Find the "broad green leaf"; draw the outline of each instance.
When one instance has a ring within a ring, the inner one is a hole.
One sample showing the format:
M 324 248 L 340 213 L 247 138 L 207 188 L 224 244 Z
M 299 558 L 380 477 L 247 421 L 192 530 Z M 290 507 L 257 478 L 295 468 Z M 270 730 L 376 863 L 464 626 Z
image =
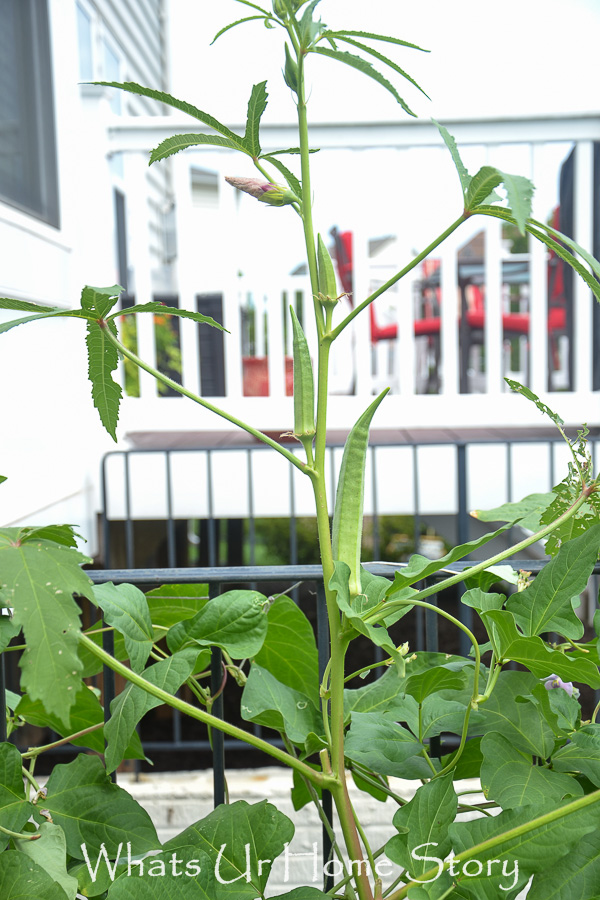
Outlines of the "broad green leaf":
M 20 695 L 10 690 L 6 689 L 4 693 L 5 703 L 8 710 L 14 711 L 17 707 L 21 699 Z
M 116 443 L 116 429 L 119 413 L 119 407 L 122 396 L 121 386 L 113 379 L 111 373 L 117 369 L 119 361 L 117 349 L 107 337 L 106 332 L 107 328 L 117 338 L 117 331 L 114 320 L 109 320 L 102 328 L 94 322 L 88 322 L 87 327 L 86 343 L 88 351 L 88 376 L 92 386 L 92 397 L 94 405 L 98 410 L 102 424 Z
M 345 754 L 349 759 L 366 766 L 373 771 L 383 775 L 405 777 L 405 762 L 411 757 L 418 755 L 423 749 L 423 745 L 406 729 L 379 713 L 353 713 L 351 717 L 351 726 L 346 739 Z
M 489 510 L 473 510 L 470 515 L 479 520 L 486 522 L 494 522 L 498 521 L 513 524 L 517 524 L 521 527 L 534 532 L 538 530 L 541 515 L 555 498 L 553 491 L 545 493 L 534 493 L 517 502 L 510 502 Z M 517 382 L 510 382 L 511 386 Z
M 454 138 L 443 125 L 432 118 L 432 123 L 436 126 L 451 155 L 459 177 L 463 194 L 463 199 L 465 198 L 472 178 L 463 163 L 458 150 L 456 142 Z
M 506 191 L 509 205 L 517 224 L 520 233 L 525 236 L 526 228 L 526 223 L 531 214 L 532 199 L 535 188 L 531 181 L 523 176 L 513 175 L 504 172 L 500 172 L 502 183 Z
M 11 615 L 4 615 L 0 613 L 0 653 L 4 651 L 12 639 L 18 635 L 22 627 L 15 621 Z M 4 603 L 1 593 L 0 596 L 0 608 L 2 608 Z
M 467 606 L 476 609 L 478 612 L 487 611 L 491 609 L 501 609 L 506 601 L 506 596 L 502 594 L 484 592 L 484 591 L 478 588 L 474 588 L 465 592 L 461 598 L 461 602 Z
M 600 725 L 593 723 L 585 726 L 575 733 L 571 734 L 569 743 L 559 749 L 552 757 L 552 766 L 555 772 L 579 772 L 591 781 L 596 787 L 600 787 Z M 558 693 L 554 691 L 549 693 Z
M 392 84 L 367 61 L 358 56 L 345 51 L 338 51 L 322 47 L 315 47 L 313 52 L 329 57 L 345 64 L 359 71 L 373 79 L 381 85 L 389 92 L 393 95 L 396 100 L 409 115 L 415 116 L 415 114 L 400 96 Z
M 93 590 L 95 601 L 102 611 L 105 622 L 123 635 L 128 655 L 133 670 L 139 673 L 144 669 L 151 651 L 154 637 L 149 608 L 144 593 L 133 585 L 127 584 L 116 585 L 109 583 L 95 586 Z
M 493 539 L 507 530 L 508 526 L 504 525 L 500 528 L 477 539 L 455 547 L 439 560 L 431 560 L 418 554 L 412 555 L 408 564 L 395 572 L 394 580 L 387 590 L 387 597 L 391 599 L 396 592 L 408 586 L 425 579 L 480 548 Z
M 266 598 L 256 591 L 233 590 L 213 599 L 197 614 L 193 618 L 173 626 L 167 634 L 167 643 L 172 653 L 191 643 L 201 646 L 219 646 L 235 659 L 250 658 L 255 656 L 262 647 L 267 631 L 267 618 L 265 610 Z
M 125 315 L 147 312 L 158 313 L 162 315 L 191 319 L 191 320 L 201 324 L 207 324 L 217 328 L 222 331 L 227 331 L 223 327 L 211 317 L 190 310 L 171 307 L 159 301 L 151 301 L 147 303 L 135 305 L 123 310 L 119 310 L 107 318 L 111 319 Z
M 91 582 L 79 565 L 92 561 L 75 550 L 44 540 L 18 541 L 18 529 L 0 529 L 0 588 L 14 610 L 14 622 L 23 628 L 27 645 L 20 662 L 22 688 L 34 699 L 40 699 L 48 711 L 55 714 L 68 725 L 69 712 L 80 684 L 81 665 L 77 652 L 80 623 L 80 611 L 72 596 L 78 594 L 93 600 Z
M 392 719 L 403 720 L 402 711 L 405 705 L 404 696 L 405 685 L 407 679 L 399 677 L 396 667 L 387 669 L 385 674 L 360 688 L 344 690 L 344 714 L 347 722 L 352 712 L 372 712 L 389 715 Z
M 266 15 L 257 15 L 245 17 L 234 22 L 230 23 L 219 30 L 211 42 L 210 47 L 214 44 L 218 38 L 231 29 L 243 23 L 254 20 L 264 20 Z
M 551 650 L 539 636 L 526 637 L 518 633 L 512 613 L 500 610 L 492 610 L 482 614 L 486 624 L 492 627 L 496 644 L 501 658 L 517 662 L 525 666 L 538 678 L 544 678 L 552 674 L 558 675 L 565 682 L 582 682 L 596 688 L 600 688 L 600 676 L 597 666 L 589 659 L 578 656 L 568 655 L 558 650 Z
M 299 197 L 301 196 L 302 190 L 301 184 L 298 178 L 278 159 L 274 158 L 273 154 L 269 154 L 261 158 L 269 162 L 279 170 L 283 175 L 292 191 Z
M 206 135 L 200 134 L 189 133 L 174 135 L 164 140 L 151 151 L 150 156 L 150 164 L 158 162 L 190 147 L 195 146 L 216 146 L 227 149 L 240 150 L 239 145 L 228 138 L 218 135 Z M 127 312 L 132 311 L 128 309 Z
M 47 900 L 68 900 L 67 895 L 63 889 L 44 869 L 25 854 L 18 851 L 10 850 L 0 854 L 0 895 L 3 900 L 32 900 L 32 898 Z
M 163 852 L 147 857 L 139 863 L 134 863 L 117 878 L 108 890 L 107 900 L 220 900 L 224 895 L 216 880 L 211 861 L 204 852 L 195 847 L 188 846 L 178 850 L 174 857 L 172 853 Z
M 404 659 L 397 649 L 395 644 L 384 626 L 365 623 L 362 617 L 368 610 L 379 602 L 378 598 L 369 594 L 366 580 L 362 585 L 364 593 L 351 599 L 349 587 L 350 567 L 342 562 L 335 562 L 334 567 L 334 574 L 330 580 L 329 585 L 330 589 L 336 592 L 337 604 L 351 626 L 359 633 L 369 637 L 372 642 L 380 647 L 392 657 L 400 674 L 404 673 Z M 411 607 L 407 605 L 399 614 L 402 615 L 409 611 Z M 361 581 L 363 581 L 365 570 L 361 571 Z M 385 581 L 387 586 L 387 580 L 381 578 L 381 582 Z M 408 595 L 414 592 L 409 589 Z
M 428 695 L 420 705 L 416 700 L 414 707 L 406 706 L 405 719 L 409 728 L 422 742 L 446 732 L 457 734 L 462 734 L 467 707 L 467 703 L 452 699 L 448 699 L 445 692 Z M 482 718 L 478 712 L 471 712 L 469 722 L 469 734 L 480 733 L 479 724 Z
M 302 888 L 297 888 L 288 893 L 278 895 L 271 900 L 328 900 L 331 896 L 330 894 L 326 894 L 314 887 L 300 887 Z
M 26 797 L 23 784 L 22 765 L 21 755 L 12 743 L 0 743 L 0 826 L 12 831 L 21 831 L 32 814 L 33 807 Z M 6 848 L 9 837 L 0 832 L 0 851 Z M 4 858 L 5 854 L 0 852 L 0 860 Z
M 465 685 L 467 673 L 464 669 L 459 672 L 451 671 L 443 666 L 428 669 L 420 673 L 411 676 L 406 679 L 404 690 L 411 695 L 420 703 L 431 694 L 440 691 L 460 690 Z
M 267 615 L 268 627 L 267 634 L 261 649 L 255 657 L 255 663 L 263 669 L 267 670 L 280 682 L 306 695 L 318 706 L 319 702 L 318 655 L 313 628 L 305 615 L 291 599 L 282 596 L 276 599 L 270 608 Z
M 104 728 L 107 745 L 105 756 L 106 768 L 108 772 L 114 771 L 125 757 L 128 746 L 135 732 L 136 726 L 148 711 L 162 705 L 162 701 L 130 682 L 121 693 L 111 701 L 110 710 L 111 716 Z M 152 684 L 174 695 L 192 672 L 196 661 L 197 653 L 193 648 L 188 648 L 149 667 L 142 673 L 144 678 Z
M 248 152 L 252 157 L 257 158 L 261 155 L 261 150 L 259 137 L 260 121 L 267 105 L 268 94 L 266 90 L 266 80 L 253 86 L 248 105 L 246 126 L 244 138 L 244 142 Z
M 583 633 L 584 625 L 574 612 L 574 607 L 579 605 L 579 596 L 586 587 L 596 561 L 600 544 L 600 524 L 597 524 L 561 547 L 557 556 L 544 566 L 531 585 L 523 591 L 513 594 L 506 603 L 506 609 L 512 613 L 517 624 L 527 636 L 554 631 L 576 641 Z
M 479 589 L 485 593 L 489 591 L 493 585 L 497 584 L 504 581 L 510 584 L 516 585 L 519 579 L 518 572 L 509 565 L 498 565 L 496 566 L 491 566 L 483 571 L 465 579 L 465 584 L 468 589 Z
M 472 211 L 478 206 L 486 201 L 490 194 L 502 181 L 502 175 L 496 168 L 489 166 L 483 166 L 472 178 L 467 189 L 465 197 L 465 210 Z
M 404 70 L 393 61 L 378 51 L 361 42 L 358 41 L 346 34 L 336 34 L 338 40 L 348 43 L 358 48 L 371 55 L 391 68 L 412 84 L 429 99 L 431 99 L 419 84 Z
M 481 742 L 481 749 L 483 756 L 481 771 L 482 788 L 486 798 L 494 800 L 505 809 L 526 806 L 542 807 L 549 801 L 557 803 L 568 797 L 576 798 L 583 794 L 583 790 L 575 779 L 567 775 L 557 773 L 543 767 L 534 765 L 531 756 L 526 756 L 513 747 L 512 743 L 500 734 L 491 733 L 484 736 Z
M 393 836 L 385 846 L 385 854 L 390 860 L 408 870 L 413 879 L 425 873 L 430 866 L 424 859 L 419 861 L 411 854 L 426 845 L 435 846 L 435 855 L 443 859 L 450 851 L 452 843 L 447 830 L 457 815 L 458 799 L 453 787 L 452 772 L 421 786 L 410 801 L 395 813 L 393 823 L 399 834 Z
M 141 854 L 160 847 L 154 826 L 148 815 L 126 791 L 111 782 L 99 758 L 81 753 L 72 763 L 55 765 L 47 784 L 47 796 L 43 804 L 50 812 L 53 822 L 61 826 L 65 833 L 69 855 L 78 859 L 85 859 L 81 844 L 86 847 L 89 858 L 97 858 L 103 843 L 111 860 L 130 842 L 132 854 Z
M 320 735 L 324 730 L 320 714 L 317 708 L 307 695 L 280 682 L 267 670 L 253 663 L 241 698 L 241 710 L 242 718 L 287 734 L 290 740 L 296 744 L 304 744 L 309 733 Z
M 381 784 L 376 775 L 374 776 L 375 784 L 363 777 L 353 768 L 352 768 L 351 772 L 354 783 L 358 789 L 368 794 L 373 797 L 379 802 L 386 802 L 388 798 L 388 794 L 383 789 L 383 784 L 381 788 L 376 786 L 377 783 Z M 383 776 L 379 776 L 383 781 L 388 782 L 388 779 Z
M 463 885 L 468 885 L 474 898 L 490 896 L 481 892 L 487 882 L 501 887 L 492 897 L 506 896 L 506 891 L 513 887 L 522 888 L 533 874 L 546 871 L 555 866 L 560 870 L 565 865 L 563 861 L 585 836 L 597 830 L 600 824 L 600 809 L 596 802 L 582 810 L 566 814 L 547 824 L 503 840 L 501 836 L 536 820 L 531 807 L 504 811 L 498 815 L 450 825 L 450 831 L 456 853 L 474 848 L 470 856 L 483 863 L 481 875 L 477 876 L 473 865 L 471 877 L 464 879 Z M 487 850 L 478 846 L 495 838 L 502 839 Z M 497 860 L 497 864 L 492 864 L 492 877 L 487 873 L 488 861 Z M 506 877 L 500 877 L 501 868 L 506 863 Z M 568 899 L 573 900 L 577 894 Z
M 259 872 L 259 860 L 274 860 L 283 852 L 285 843 L 293 840 L 294 826 L 290 820 L 264 799 L 258 803 L 250 805 L 245 800 L 217 807 L 211 814 L 187 828 L 164 845 L 164 850 L 169 852 L 190 846 L 203 850 L 210 858 L 218 879 L 230 884 L 220 884 L 218 898 L 230 898 L 234 900 L 254 900 L 258 895 L 263 896 L 271 868 L 271 863 L 263 863 L 261 875 Z
M 71 900 L 75 900 L 78 886 L 77 880 L 67 873 L 66 864 L 66 842 L 64 832 L 58 825 L 48 822 L 43 822 L 40 826 L 38 832 L 41 836 L 37 841 L 19 840 L 15 841 L 16 849 L 27 856 L 44 870 L 54 882 L 61 886 L 66 896 Z
M 481 738 L 473 738 L 468 740 L 464 748 L 452 770 L 454 780 L 458 780 L 466 778 L 479 778 L 481 766 L 483 759 L 480 746 Z M 441 763 L 444 768 L 453 763 L 457 756 L 458 750 L 441 758 Z
M 32 527 L 21 528 L 19 534 L 19 539 L 21 542 L 35 540 L 48 540 L 68 547 L 77 548 L 77 539 L 82 537 L 73 530 L 75 526 L 67 525 L 50 525 L 52 526 Z
M 600 832 L 597 825 L 596 831 L 582 836 L 570 849 L 567 855 L 554 864 L 549 860 L 548 865 L 536 874 L 527 895 L 527 900 L 588 900 L 597 900 L 600 881 Z
M 83 288 L 81 296 L 81 309 L 88 313 L 91 313 L 98 318 L 105 318 L 118 301 L 119 296 L 123 289 L 121 286 L 115 284 L 109 287 L 94 287 L 87 285 Z
M 118 82 L 95 82 L 104 86 L 117 88 L 154 99 L 161 103 L 171 106 L 197 119 L 232 141 L 240 151 L 246 152 L 242 138 L 212 116 L 203 112 L 191 104 L 180 100 L 167 93 L 142 86 L 133 82 L 122 83 Z
M 191 618 L 203 608 L 209 600 L 208 584 L 172 585 L 168 584 L 152 590 L 145 594 L 153 624 L 165 627 L 169 627 L 183 620 Z
M 553 730 L 537 704 L 530 700 L 525 699 L 540 682 L 531 673 L 506 670 L 501 672 L 491 695 L 485 703 L 480 704 L 479 709 L 482 719 L 479 731 L 484 733 L 496 732 L 507 738 L 516 749 L 528 754 L 546 758 L 552 753 L 555 743 L 555 736 Z

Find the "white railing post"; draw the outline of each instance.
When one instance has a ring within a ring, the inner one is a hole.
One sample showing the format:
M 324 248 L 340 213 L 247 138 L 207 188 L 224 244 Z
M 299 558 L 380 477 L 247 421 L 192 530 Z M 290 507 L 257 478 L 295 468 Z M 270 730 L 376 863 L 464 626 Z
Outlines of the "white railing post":
M 569 352 L 574 355 L 573 370 L 574 384 L 573 391 L 590 391 L 592 386 L 592 295 L 582 278 L 574 277 L 573 313 L 574 317 L 573 344 Z M 575 154 L 574 203 L 574 238 L 583 248 L 591 249 L 593 237 L 593 211 L 592 207 L 593 187 L 593 145 L 591 141 L 586 140 L 577 142 Z
M 192 223 L 194 221 L 190 164 L 190 157 L 180 153 L 173 158 L 173 176 L 176 201 L 175 211 L 177 242 L 177 278 L 180 308 L 196 312 L 196 295 L 199 285 L 200 273 L 195 259 L 197 255 L 194 251 L 195 238 Z M 196 394 L 200 394 L 200 376 L 198 326 L 193 321 L 180 318 L 180 330 L 182 365 L 182 384 Z
M 370 312 L 367 307 L 351 324 L 353 337 L 354 353 L 355 394 L 369 396 L 372 390 L 371 336 L 370 329 Z M 369 246 L 368 237 L 359 223 L 356 219 L 353 225 L 353 291 L 352 304 L 354 308 L 364 301 L 369 295 Z
M 397 338 L 394 344 L 394 371 L 396 378 L 395 390 L 405 396 L 416 394 L 416 341 L 414 331 L 414 302 L 413 297 L 415 278 L 411 272 L 397 283 Z
M 458 316 L 459 305 L 458 288 L 458 271 L 457 250 L 458 244 L 456 239 L 453 235 L 444 242 L 440 249 L 441 270 L 441 393 L 445 395 L 456 395 L 459 390 L 459 361 Z
M 485 220 L 485 303 L 484 336 L 486 379 L 486 392 L 491 395 L 502 393 L 503 383 L 502 379 L 503 367 L 503 312 L 501 304 L 502 267 L 501 258 L 501 221 L 487 216 Z
M 284 352 L 283 309 L 281 290 L 272 284 L 268 288 L 266 305 L 268 336 L 268 363 L 269 385 L 269 396 L 280 398 L 285 396 L 285 369 Z
M 548 358 L 548 317 L 549 309 L 548 302 L 547 251 L 545 245 L 529 236 L 530 268 L 530 290 L 529 307 L 530 323 L 529 340 L 530 344 L 529 355 L 530 387 L 538 395 L 547 391 L 549 379 Z M 536 184 L 537 172 L 541 173 L 544 163 L 543 144 L 532 144 L 532 182 Z M 536 195 L 534 191 L 532 210 L 533 217 L 539 220 L 547 213 L 542 209 L 538 209 L 536 203 Z
M 152 285 L 149 216 L 147 170 L 148 172 L 147 153 L 133 152 L 125 155 L 124 165 L 125 173 L 124 181 L 127 186 L 127 205 L 128 243 L 133 270 L 134 291 L 136 304 L 143 304 L 152 301 Z M 154 319 L 153 314 L 141 314 L 136 317 L 138 355 L 152 366 L 156 368 L 156 353 Z M 157 397 L 157 388 L 155 379 L 143 370 L 139 370 L 140 398 Z

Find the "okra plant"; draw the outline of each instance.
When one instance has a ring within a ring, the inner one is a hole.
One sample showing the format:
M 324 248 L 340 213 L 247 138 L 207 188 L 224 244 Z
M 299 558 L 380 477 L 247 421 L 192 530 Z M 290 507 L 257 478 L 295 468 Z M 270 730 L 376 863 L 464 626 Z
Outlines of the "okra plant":
M 25 723 L 50 726 L 61 740 L 20 753 L 10 741 L 0 745 L 0 891 L 3 900 L 32 896 L 53 900 L 83 896 L 110 900 L 266 898 L 272 862 L 286 853 L 295 828 L 270 802 L 229 802 L 161 846 L 149 815 L 109 777 L 124 759 L 144 759 L 136 727 L 146 713 L 161 703 L 264 752 L 266 758 L 293 770 L 295 805 L 314 804 L 332 837 L 334 858 L 327 863 L 328 880 L 289 890 L 277 900 L 515 898 L 530 881 L 528 900 L 592 900 L 600 895 L 600 723 L 582 717 L 579 688 L 600 689 L 599 612 L 594 619 L 596 636 L 586 636 L 576 608 L 599 556 L 600 534 L 598 489 L 583 429 L 574 441 L 566 436 L 562 420 L 525 387 L 511 384 L 554 420 L 573 456 L 565 479 L 549 495 L 536 495 L 478 516 L 503 523 L 498 531 L 454 549 L 437 562 L 418 555 L 383 579 L 361 567 L 364 474 L 370 423 L 385 398 L 385 390 L 362 413 L 346 440 L 334 505 L 327 496 L 325 465 L 329 352 L 334 341 L 373 300 L 413 269 L 471 215 L 496 216 L 542 242 L 578 273 L 600 299 L 600 265 L 571 239 L 529 216 L 532 186 L 526 179 L 485 166 L 471 177 L 452 138 L 441 124 L 440 134 L 452 155 L 460 180 L 456 220 L 382 287 L 343 314 L 335 266 L 313 223 L 305 71 L 319 54 L 373 78 L 412 114 L 390 79 L 413 79 L 378 48 L 410 53 L 420 49 L 398 37 L 328 28 L 318 16 L 319 0 L 273 0 L 272 8 L 240 0 L 252 13 L 220 30 L 262 22 L 285 40 L 280 49 L 284 78 L 297 107 L 299 146 L 263 153 L 259 125 L 268 100 L 265 82 L 252 87 L 245 134 L 238 134 L 204 111 L 160 91 L 131 83 L 112 86 L 162 101 L 208 126 L 211 133 L 177 135 L 162 142 L 150 156 L 153 164 L 189 147 L 210 145 L 239 152 L 259 174 L 229 178 L 231 185 L 302 220 L 318 342 L 315 368 L 302 326 L 292 308 L 296 453 L 167 377 L 136 355 L 117 332 L 120 316 L 160 312 L 219 327 L 218 323 L 191 311 L 166 308 L 155 302 L 118 309 L 119 287 L 84 287 L 78 309 L 60 310 L 4 298 L 0 306 L 26 315 L 0 326 L 0 332 L 42 317 L 77 317 L 85 324 L 93 401 L 107 430 L 115 439 L 121 388 L 113 376 L 121 357 L 272 447 L 310 480 L 314 497 L 330 636 L 330 657 L 321 679 L 312 627 L 300 609 L 285 595 L 271 601 L 255 591 L 235 590 L 209 600 L 202 588 L 169 586 L 144 594 L 132 585 L 91 585 L 71 526 L 0 528 L 0 605 L 13 614 L 0 617 L 0 651 L 21 651 L 21 694 L 6 692 L 9 735 Z M 473 647 L 467 657 L 422 651 L 402 640 L 402 617 L 419 606 L 440 616 L 465 634 Z M 244 687 L 240 708 L 247 730 L 215 717 L 208 674 L 210 647 L 220 647 L 226 670 Z M 372 844 L 348 787 L 350 773 L 359 789 L 377 799 L 394 835 L 382 846 Z M 451 575 L 447 568 L 520 520 L 529 534 L 521 542 Z M 433 600 L 435 593 L 464 582 L 463 603 L 477 614 L 485 642 Z M 44 788 L 36 779 L 35 762 L 48 748 L 68 741 L 86 749 L 66 765 L 56 765 Z M 543 539 L 552 558 L 534 580 L 501 563 Z M 106 716 L 87 680 L 106 665 L 126 680 Z M 381 662 L 352 672 L 352 643 L 361 636 L 380 648 Z M 78 598 L 87 598 L 101 613 L 103 624 L 82 630 Z M 284 740 L 278 746 L 253 734 L 249 723 L 259 724 Z M 484 799 L 456 785 L 462 778 L 480 778 Z M 332 794 L 336 820 L 328 822 L 322 808 L 324 792 Z M 396 777 L 413 782 L 411 800 L 397 792 Z M 102 633 L 114 634 L 114 654 L 103 649 Z M 193 703 L 175 696 L 184 684 Z M 365 683 L 345 688 L 359 674 Z

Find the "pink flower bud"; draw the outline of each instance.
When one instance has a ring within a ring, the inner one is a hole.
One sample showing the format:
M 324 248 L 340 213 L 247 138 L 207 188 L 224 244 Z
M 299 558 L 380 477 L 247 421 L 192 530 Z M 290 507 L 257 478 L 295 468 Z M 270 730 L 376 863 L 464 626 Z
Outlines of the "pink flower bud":
M 289 188 L 255 178 L 250 178 L 230 176 L 226 176 L 225 181 L 237 189 L 247 193 L 259 200 L 274 206 L 281 206 L 295 202 L 299 202 L 297 197 Z

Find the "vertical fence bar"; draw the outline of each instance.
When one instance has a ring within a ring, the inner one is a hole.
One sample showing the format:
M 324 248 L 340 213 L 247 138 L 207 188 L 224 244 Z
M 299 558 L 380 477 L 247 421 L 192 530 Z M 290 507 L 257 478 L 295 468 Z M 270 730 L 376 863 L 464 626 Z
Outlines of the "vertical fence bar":
M 225 802 L 225 766 L 224 733 L 214 728 L 211 736 L 213 764 L 213 792 L 215 808 Z M 222 654 L 220 648 L 212 646 L 211 651 L 211 693 L 213 697 L 221 689 L 223 678 Z M 222 690 L 212 705 L 211 711 L 213 715 L 221 719 L 224 719 L 224 700 Z M 222 585 L 218 583 L 215 587 L 216 597 L 222 592 Z
M 126 554 L 126 564 L 127 568 L 134 568 L 134 539 L 133 522 L 131 516 L 131 493 L 130 470 L 130 458 L 129 453 L 127 450 L 124 454 L 125 488 L 125 532 Z
M 100 477 L 102 505 L 101 518 L 104 564 L 105 568 L 110 568 L 111 563 L 110 542 L 110 530 L 108 514 L 108 494 L 106 473 L 106 469 L 108 454 L 105 454 L 102 459 Z
M 210 567 L 216 566 L 216 540 L 214 514 L 213 493 L 212 466 L 212 452 L 209 448 L 207 451 L 207 477 L 208 515 L 207 527 L 208 547 L 208 563 Z
M 319 680 L 322 682 L 330 651 L 329 626 L 327 614 L 325 591 L 323 582 L 317 582 L 317 640 L 319 671 Z M 322 854 L 324 867 L 331 857 L 332 849 L 332 843 L 327 829 L 323 825 L 322 834 Z M 322 806 L 323 812 L 329 822 L 332 823 L 332 797 L 330 791 L 322 791 Z M 334 880 L 332 875 L 324 874 L 324 891 L 327 892 L 333 888 Z
M 167 558 L 169 567 L 176 567 L 176 545 L 175 526 L 173 516 L 172 479 L 171 460 L 171 455 L 168 449 L 165 453 L 166 485 L 167 521 Z
M 413 444 L 412 448 L 413 470 L 413 530 L 414 552 L 419 553 L 420 535 L 420 506 L 419 483 L 418 454 L 418 444 Z M 415 639 L 415 643 L 416 649 L 421 649 L 424 645 L 425 640 L 423 608 L 418 606 L 415 611 L 415 626 L 416 630 Z
M 459 544 L 465 544 L 469 538 L 469 518 L 467 504 L 467 447 L 465 443 L 457 444 L 457 478 L 458 500 L 457 535 Z M 460 603 L 460 619 L 467 628 L 472 629 L 473 617 L 472 608 Z M 468 656 L 470 649 L 470 642 L 466 634 L 461 630 L 459 636 L 459 651 L 462 656 Z M 457 589 L 460 597 L 464 593 L 465 587 L 462 582 Z
M 0 655 L 0 743 L 3 743 L 7 741 L 7 727 L 6 688 L 5 652 L 1 652 Z M 1 609 L 0 614 L 2 614 Z

